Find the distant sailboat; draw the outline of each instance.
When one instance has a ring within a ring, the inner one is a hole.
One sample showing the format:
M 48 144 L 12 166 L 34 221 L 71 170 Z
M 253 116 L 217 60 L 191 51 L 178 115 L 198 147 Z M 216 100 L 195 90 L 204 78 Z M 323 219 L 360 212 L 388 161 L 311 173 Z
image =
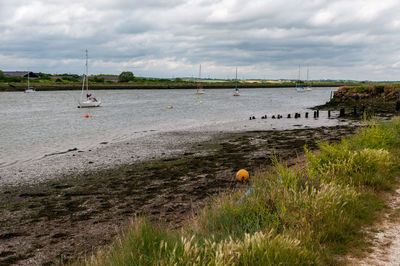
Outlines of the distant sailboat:
M 78 104 L 78 108 L 80 108 L 99 107 L 101 103 L 101 101 L 100 100 L 95 98 L 92 92 L 89 92 L 88 87 L 88 51 L 86 48 L 86 73 L 83 78 L 82 90 L 81 93 L 80 99 Z
M 233 94 L 233 96 L 240 96 L 240 94 L 237 84 L 237 68 L 236 66 L 236 70 L 235 83 L 235 90 Z
M 29 93 L 36 92 L 36 90 L 32 87 L 30 87 L 30 71 L 28 71 L 28 75 L 27 79 L 28 77 L 28 83 L 26 91 L 25 89 L 24 92 L 25 93 Z
M 199 76 L 198 80 L 197 89 L 195 94 L 204 94 L 205 92 L 203 88 L 203 87 L 200 82 L 201 78 L 201 65 L 200 63 L 199 72 Z

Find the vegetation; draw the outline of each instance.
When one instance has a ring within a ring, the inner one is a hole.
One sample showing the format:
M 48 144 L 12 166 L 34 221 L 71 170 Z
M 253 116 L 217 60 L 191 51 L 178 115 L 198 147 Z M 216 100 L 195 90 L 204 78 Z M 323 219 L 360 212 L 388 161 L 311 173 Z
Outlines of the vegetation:
M 96 85 L 110 84 L 123 87 L 132 86 L 132 88 L 138 87 L 161 88 L 194 88 L 199 81 L 195 78 L 174 78 L 170 79 L 166 78 L 135 77 L 133 73 L 129 71 L 125 71 L 118 75 L 107 75 L 105 74 L 93 75 L 89 77 L 89 83 Z M 51 75 L 51 74 L 39 72 L 35 73 L 39 78 L 31 78 L 31 83 L 36 83 L 35 86 L 38 90 L 47 90 L 66 89 L 65 86 L 71 85 L 71 89 L 78 89 L 82 79 L 80 75 L 68 73 Z M 330 87 L 349 86 L 349 88 L 357 88 L 352 90 L 363 92 L 369 90 L 370 87 L 376 88 L 377 93 L 382 90 L 386 93 L 391 93 L 387 88 L 395 87 L 399 88 L 400 85 L 392 82 L 362 82 L 347 80 L 312 80 L 309 85 L 316 87 Z M 297 81 L 289 80 L 266 80 L 256 79 L 254 80 L 240 80 L 237 85 L 242 88 L 277 87 L 294 87 Z M 26 87 L 27 78 L 15 77 L 9 77 L 0 74 L 0 91 L 17 90 L 22 90 Z M 235 80 L 229 79 L 202 79 L 201 82 L 204 87 L 215 88 L 231 88 L 235 86 Z M 114 77 L 113 81 L 105 78 Z
M 321 143 L 319 152 L 306 151 L 306 163 L 290 168 L 276 159 L 274 170 L 253 177 L 250 184 L 251 192 L 246 195 L 241 191 L 212 200 L 196 217 L 179 230 L 171 230 L 155 225 L 143 218 L 137 219 L 110 247 L 102 249 L 92 256 L 77 262 L 88 265 L 304 265 L 337 264 L 336 255 L 343 254 L 353 247 L 362 248 L 366 246 L 361 228 L 371 223 L 384 205 L 381 192 L 392 189 L 395 181 L 395 177 L 400 175 L 400 118 L 384 123 L 371 122 L 354 136 L 333 144 Z
M 135 78 L 134 74 L 132 72 L 128 71 L 124 72 L 122 72 L 119 76 L 119 81 L 122 82 L 126 82 L 133 81 Z
M 370 85 L 354 86 L 344 86 L 339 89 L 345 93 L 362 94 L 366 94 L 372 96 L 383 96 L 388 97 L 392 96 L 399 91 L 400 85 L 400 84 L 368 84 Z
M 2 81 L 6 79 L 6 77 L 2 71 L 0 69 L 0 81 Z

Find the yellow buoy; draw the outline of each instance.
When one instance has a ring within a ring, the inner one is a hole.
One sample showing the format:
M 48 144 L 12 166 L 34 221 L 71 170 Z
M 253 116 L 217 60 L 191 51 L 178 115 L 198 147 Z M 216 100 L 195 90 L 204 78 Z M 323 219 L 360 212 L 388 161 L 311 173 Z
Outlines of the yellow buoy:
M 242 169 L 240 170 L 236 173 L 236 177 L 238 181 L 243 182 L 248 180 L 249 179 L 249 175 L 248 171 L 244 170 L 246 169 Z
M 168 109 L 172 109 L 174 107 L 172 106 L 168 106 Z
M 87 114 L 84 116 L 87 118 L 90 116 Z

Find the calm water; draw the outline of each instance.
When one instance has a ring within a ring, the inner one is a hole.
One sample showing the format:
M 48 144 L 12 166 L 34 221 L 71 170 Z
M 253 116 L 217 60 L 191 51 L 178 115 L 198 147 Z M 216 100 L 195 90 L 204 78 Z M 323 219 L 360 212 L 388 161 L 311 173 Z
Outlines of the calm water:
M 76 147 L 80 149 L 85 149 L 97 146 L 101 142 L 116 142 L 156 132 L 196 129 L 203 130 L 235 130 L 234 124 L 248 123 L 248 117 L 253 115 L 258 118 L 257 123 L 261 123 L 260 116 L 266 114 L 284 114 L 304 111 L 308 108 L 328 101 L 332 90 L 337 88 L 314 88 L 311 92 L 297 93 L 294 88 L 274 88 L 270 89 L 241 89 L 241 97 L 232 97 L 233 89 L 207 89 L 205 94 L 196 97 L 193 90 L 135 90 L 95 91 L 96 97 L 101 98 L 103 102 L 101 108 L 87 109 L 80 109 L 76 108 L 80 91 L 69 91 L 39 92 L 27 94 L 19 92 L 0 92 L 0 167 L 17 162 L 39 158 L 47 154 L 63 151 Z M 292 128 L 294 119 L 285 119 L 273 121 L 268 118 L 268 124 L 264 123 L 263 129 L 271 129 L 276 127 L 273 123 L 279 124 L 279 128 Z M 319 119 L 310 126 L 324 125 L 330 122 L 326 119 Z M 85 113 L 91 117 L 85 119 Z M 173 110 L 167 107 L 173 105 Z

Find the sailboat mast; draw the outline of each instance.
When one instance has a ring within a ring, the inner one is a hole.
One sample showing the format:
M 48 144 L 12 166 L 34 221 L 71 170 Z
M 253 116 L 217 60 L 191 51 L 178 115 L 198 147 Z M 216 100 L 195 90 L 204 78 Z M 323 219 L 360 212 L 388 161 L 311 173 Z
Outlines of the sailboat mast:
M 200 63 L 199 70 L 198 82 L 197 89 L 197 93 L 200 93 L 201 89 L 201 87 L 202 87 L 200 82 L 201 76 L 201 65 Z
M 300 82 L 300 66 L 299 64 L 298 75 L 298 82 Z
M 88 92 L 88 51 L 86 48 L 86 89 Z
M 199 73 L 198 82 L 200 82 L 201 76 L 201 65 L 200 63 L 199 69 Z
M 235 81 L 235 90 L 237 91 L 238 90 L 237 85 L 237 68 L 236 66 L 236 70 Z
M 309 67 L 307 64 L 307 82 L 308 84 L 309 76 Z

